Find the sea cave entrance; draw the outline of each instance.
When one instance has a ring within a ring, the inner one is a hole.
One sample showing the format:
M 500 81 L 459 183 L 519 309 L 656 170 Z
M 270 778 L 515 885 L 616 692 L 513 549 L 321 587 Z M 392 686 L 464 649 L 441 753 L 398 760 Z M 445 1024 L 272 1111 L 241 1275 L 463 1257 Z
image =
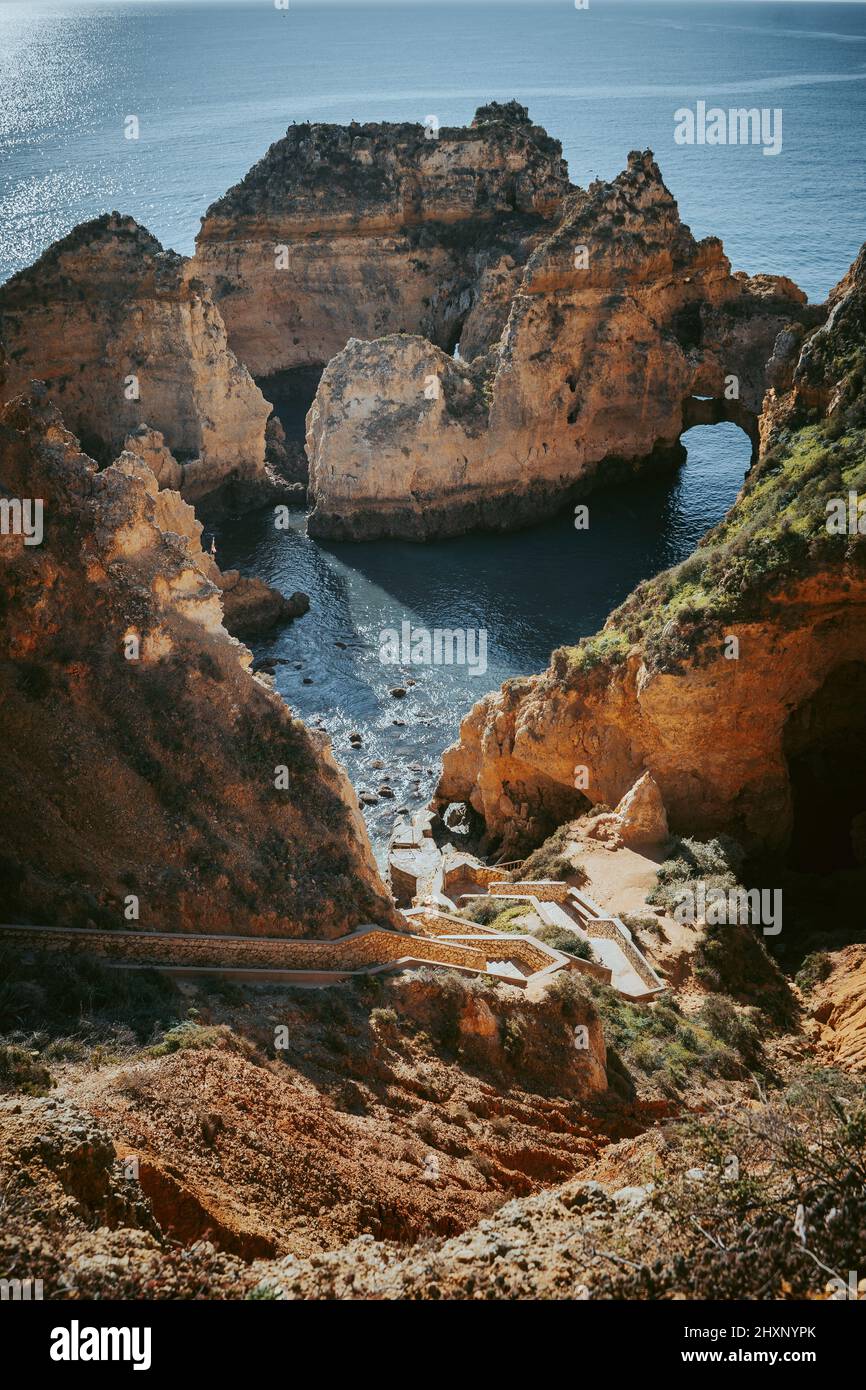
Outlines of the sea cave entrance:
M 784 729 L 783 746 L 788 765 L 793 805 L 793 826 L 788 860 L 793 868 L 823 874 L 866 865 L 866 663 L 850 662 L 836 667 L 817 690 L 791 713 Z
M 279 469 L 293 481 L 308 482 L 308 464 L 305 449 L 305 418 L 315 397 L 325 364 L 304 364 L 256 378 L 256 383 L 267 401 L 273 406 L 274 412 L 285 434 L 285 461 L 277 455 L 274 459 Z

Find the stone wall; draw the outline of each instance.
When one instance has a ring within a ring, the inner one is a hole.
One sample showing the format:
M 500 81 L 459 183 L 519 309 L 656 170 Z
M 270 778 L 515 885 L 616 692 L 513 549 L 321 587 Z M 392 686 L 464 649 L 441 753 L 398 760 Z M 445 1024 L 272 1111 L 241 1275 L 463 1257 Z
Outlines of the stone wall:
M 664 988 L 663 982 L 655 973 L 635 946 L 626 928 L 615 919 L 601 918 L 588 918 L 584 929 L 589 937 L 603 937 L 615 941 L 640 979 L 647 985 L 648 989 L 654 991 Z
M 289 939 L 222 937 L 199 935 L 14 926 L 0 927 L 0 942 L 45 950 L 84 951 L 115 961 L 142 964 L 284 969 L 289 970 L 350 970 L 388 963 L 404 956 L 485 970 L 486 956 L 467 943 L 460 944 L 374 928 L 364 928 L 332 941 Z
M 501 879 L 502 870 L 500 866 L 489 866 L 477 862 L 469 863 L 462 860 L 458 863 L 446 866 L 443 879 L 446 890 L 452 883 L 468 880 L 473 881 L 480 886 L 488 886 Z
M 448 936 L 488 936 L 496 934 L 492 929 L 427 907 L 420 910 L 410 910 L 405 914 L 410 925 L 416 924 L 425 934 L 433 937 Z
M 559 968 L 567 962 L 564 954 L 545 947 L 528 936 L 519 936 L 506 933 L 489 937 L 472 939 L 472 945 L 487 961 L 509 959 L 533 975 L 553 967 Z M 437 949 L 443 939 L 437 938 Z

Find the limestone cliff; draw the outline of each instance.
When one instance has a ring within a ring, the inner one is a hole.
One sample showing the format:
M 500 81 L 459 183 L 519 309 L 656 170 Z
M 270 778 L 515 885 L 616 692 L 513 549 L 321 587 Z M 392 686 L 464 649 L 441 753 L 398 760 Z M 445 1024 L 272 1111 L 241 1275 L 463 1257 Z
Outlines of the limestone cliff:
M 143 480 L 154 501 L 154 518 L 160 529 L 176 536 L 186 545 L 187 555 L 208 581 L 221 591 L 224 624 L 230 635 L 243 639 L 249 639 L 266 632 L 274 626 L 291 621 L 309 610 L 308 595 L 297 592 L 288 597 L 255 576 L 243 576 L 236 570 L 221 571 L 212 553 L 202 550 L 201 539 L 203 528 L 192 506 L 184 502 L 175 482 L 178 466 L 167 449 L 160 433 L 144 426 L 126 440 L 126 446 L 115 466 Z
M 785 438 L 787 432 L 826 416 L 831 420 L 831 431 L 838 436 L 848 424 L 862 424 L 863 400 L 866 383 L 866 300 L 863 287 L 866 280 L 866 250 L 864 246 L 847 274 L 829 295 L 827 321 L 801 344 L 803 333 L 795 328 L 778 341 L 771 364 L 771 381 L 760 423 L 761 445 L 765 453 Z
M 560 144 L 531 122 L 525 109 L 514 102 L 481 107 L 469 128 L 410 124 L 296 125 L 204 216 L 195 259 L 196 274 L 209 284 L 225 320 L 232 347 L 256 378 L 309 365 L 322 366 L 353 337 L 374 338 L 394 332 L 419 333 L 450 350 L 461 339 L 465 356 L 490 344 L 503 329 L 513 279 L 569 188 Z
M 866 693 L 866 544 L 855 523 L 841 531 L 828 528 L 828 505 L 866 491 L 866 411 L 863 388 L 866 354 L 866 257 L 863 252 L 833 298 L 829 324 L 806 339 L 795 365 L 788 368 L 791 393 L 769 393 L 764 452 L 728 516 L 681 566 L 639 586 L 595 637 L 555 653 L 544 675 L 512 681 L 477 705 L 463 723 L 459 743 L 446 753 L 437 801 L 470 801 L 509 855 L 535 842 L 590 801 L 614 805 L 644 770 L 655 778 L 673 830 L 737 835 L 747 846 L 792 851 L 809 867 L 848 867 L 857 863 L 856 837 L 866 803 L 862 715 Z
M 151 470 L 132 452 L 100 472 L 66 428 L 53 404 L 39 397 L 10 401 L 0 416 L 0 476 L 5 500 L 40 499 L 44 534 L 36 545 L 6 526 L 0 544 L 2 587 L 0 689 L 5 739 L 5 792 L 0 813 L 0 916 L 3 920 L 243 934 L 334 937 L 368 921 L 392 922 L 395 916 L 373 860 L 354 797 L 324 738 L 307 730 L 250 670 L 251 655 L 223 628 L 220 589 L 207 578 L 189 533 L 189 510 L 172 491 L 158 491 Z
M 559 222 L 529 257 L 510 302 L 507 324 L 495 348 L 465 365 L 418 337 L 388 337 L 369 343 L 353 342 L 328 365 L 307 421 L 314 534 L 345 538 L 390 535 L 421 539 L 479 527 L 504 527 L 533 520 L 586 493 L 594 481 L 613 481 L 646 464 L 680 457 L 679 436 L 692 424 L 732 418 L 757 442 L 757 415 L 769 380 L 765 366 L 783 329 L 818 320 L 801 291 L 783 277 L 733 275 L 718 239 L 694 240 L 648 151 L 629 155 L 628 168 L 613 181 L 570 194 Z M 511 285 L 498 291 L 507 300 Z
M 233 492 L 232 501 L 261 500 L 273 487 L 265 462 L 265 431 L 271 408 L 227 344 L 224 324 L 206 286 L 196 278 L 192 262 L 162 248 L 156 239 L 132 219 L 113 213 L 83 224 L 51 247 L 37 262 L 0 287 L 0 333 L 9 356 L 0 390 L 4 402 L 27 390 L 32 379 L 45 381 L 50 398 L 93 456 L 105 465 L 121 450 L 126 436 L 145 424 L 161 432 L 173 458 L 174 472 L 167 481 L 191 501 L 219 492 Z

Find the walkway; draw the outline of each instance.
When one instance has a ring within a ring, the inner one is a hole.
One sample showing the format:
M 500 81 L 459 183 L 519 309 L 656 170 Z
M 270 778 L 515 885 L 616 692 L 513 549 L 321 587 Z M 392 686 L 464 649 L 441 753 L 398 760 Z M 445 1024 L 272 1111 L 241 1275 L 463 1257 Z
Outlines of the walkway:
M 605 912 L 588 895 L 559 880 L 511 882 L 503 879 L 503 871 L 520 865 L 489 865 L 467 852 L 446 844 L 441 849 L 434 843 L 431 813 L 424 811 L 395 831 L 389 856 L 392 886 L 399 880 L 400 901 L 404 906 L 409 900 L 416 906 L 405 914 L 415 920 L 423 910 L 431 921 L 437 916 L 455 931 L 461 919 L 453 915 L 473 900 L 490 896 L 502 901 L 503 909 L 510 902 L 523 905 L 541 924 L 567 930 L 589 944 L 595 964 L 580 962 L 571 967 L 604 979 L 623 996 L 636 1001 L 649 1000 L 666 987 L 637 946 L 630 931 L 619 918 Z M 522 938 L 532 939 L 531 929 Z

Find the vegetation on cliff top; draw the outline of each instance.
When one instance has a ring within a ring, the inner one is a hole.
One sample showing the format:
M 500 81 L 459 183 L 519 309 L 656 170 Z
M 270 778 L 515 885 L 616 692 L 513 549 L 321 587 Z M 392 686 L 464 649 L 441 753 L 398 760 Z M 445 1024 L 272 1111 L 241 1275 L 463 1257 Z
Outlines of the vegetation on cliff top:
M 553 654 L 553 673 L 562 682 L 583 676 L 596 667 L 620 664 L 638 646 L 648 670 L 679 673 L 685 660 L 694 663 L 715 656 L 724 626 L 763 618 L 773 600 L 793 584 L 827 568 L 866 564 L 866 543 L 860 534 L 832 534 L 828 529 L 828 502 L 866 491 L 866 296 L 866 252 L 862 252 L 836 293 L 833 314 L 804 344 L 789 393 L 776 401 L 783 408 L 762 458 L 750 471 L 734 506 L 682 564 L 638 585 L 597 634 Z
M 563 648 L 554 654 L 554 672 L 558 679 L 584 675 L 595 667 L 620 664 L 638 644 L 648 669 L 676 673 L 684 661 L 700 661 L 702 647 L 712 659 L 725 625 L 759 620 L 766 612 L 768 603 L 792 584 L 824 568 L 866 564 L 866 537 L 829 534 L 826 505 L 831 498 L 847 498 L 848 491 L 866 493 L 866 425 L 862 403 L 849 410 L 850 423 L 833 420 L 807 426 L 780 439 L 748 476 L 735 505 L 692 554 L 678 566 L 638 585 L 601 631 L 571 648 Z

